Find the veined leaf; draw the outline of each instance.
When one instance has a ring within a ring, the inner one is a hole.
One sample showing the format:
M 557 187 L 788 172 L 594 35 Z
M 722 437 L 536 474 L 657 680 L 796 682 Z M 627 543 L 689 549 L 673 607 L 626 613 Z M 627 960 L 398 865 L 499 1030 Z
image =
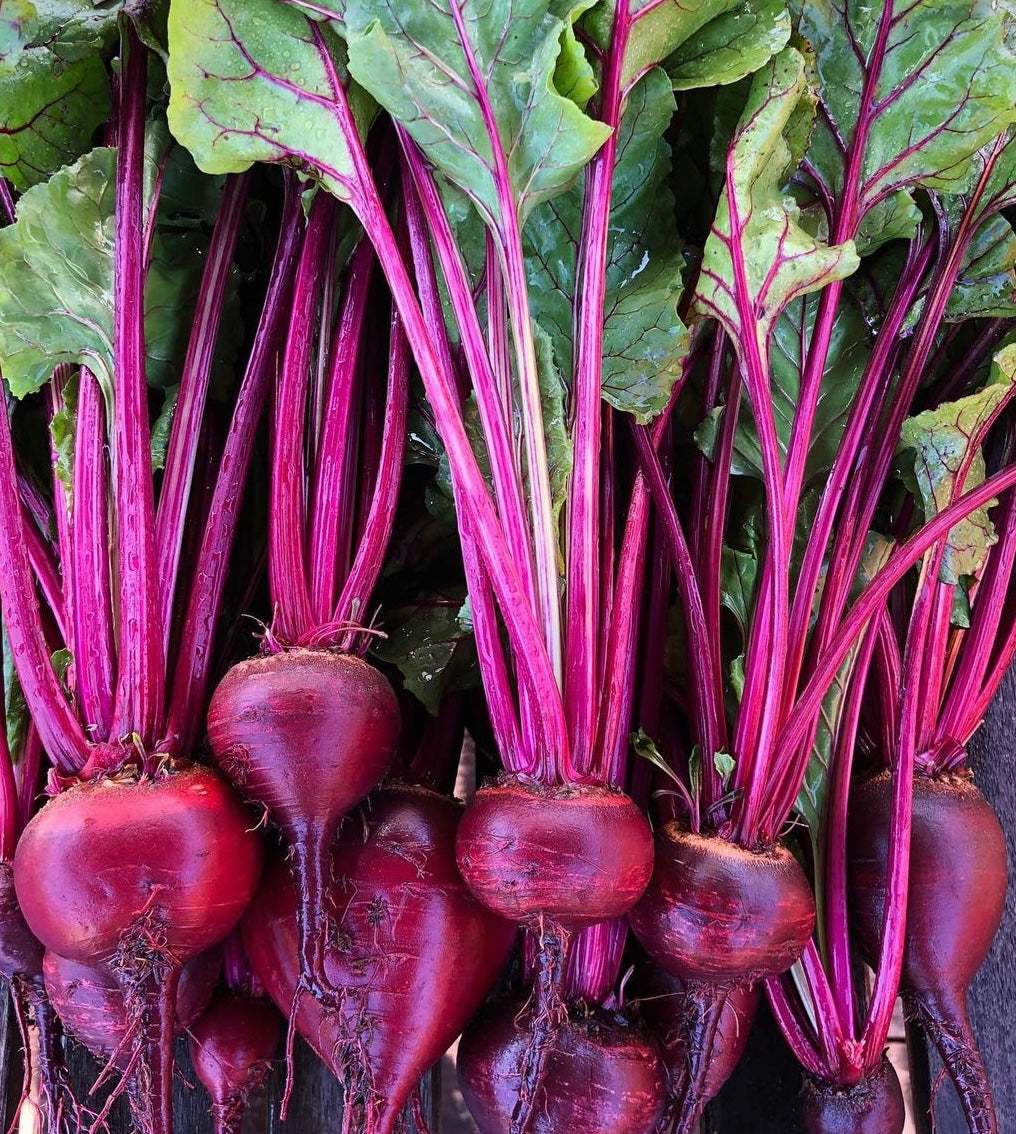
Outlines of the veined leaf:
M 333 195 L 348 202 L 353 182 L 353 164 L 336 113 L 335 83 L 346 83 L 345 45 L 330 22 L 310 19 L 299 10 L 274 0 L 172 0 L 169 18 L 169 125 L 175 137 L 188 147 L 199 167 L 207 173 L 242 172 L 258 160 L 289 165 L 316 175 Z M 372 115 L 373 103 L 353 84 L 349 92 L 350 107 L 359 130 L 364 133 Z
M 585 116 L 573 100 L 557 91 L 554 82 L 566 24 L 550 12 L 550 0 L 434 0 L 425 4 L 347 0 L 346 15 L 350 72 L 420 145 L 430 162 L 472 199 L 490 226 L 500 228 L 504 194 L 491 129 L 496 127 L 496 143 L 506 159 L 511 199 L 521 221 L 538 204 L 565 190 L 607 137 L 610 129 Z
M 728 153 L 726 186 L 705 249 L 694 307 L 699 314 L 719 319 L 742 354 L 752 338 L 760 360 L 768 357 L 770 335 L 782 311 L 797 298 L 854 272 L 859 262 L 851 242 L 838 246 L 823 245 L 800 226 L 797 203 L 782 193 L 782 182 L 793 155 L 783 133 L 792 122 L 800 100 L 808 94 L 803 56 L 789 47 L 757 74 Z
M 944 318 L 951 323 L 970 318 L 1011 317 L 1016 314 L 1016 233 L 1003 215 L 989 217 L 977 230 L 972 239 L 956 282 L 950 294 Z
M 664 65 L 676 91 L 735 83 L 758 70 L 787 45 L 791 34 L 790 14 L 783 0 L 748 0 L 719 15 L 682 43 L 665 61 Z
M 948 192 L 964 190 L 975 171 L 974 154 L 1016 118 L 1016 56 L 1006 31 L 1014 12 L 1008 0 L 890 0 L 885 4 L 870 4 L 855 0 L 811 0 L 794 4 L 801 31 L 815 50 L 823 109 L 809 155 L 810 164 L 835 195 L 843 188 L 848 151 L 859 128 L 867 133 L 857 190 L 861 214 L 896 189 L 918 184 Z
M 972 445 L 992 416 L 1012 395 L 1016 386 L 1016 345 L 1010 345 L 995 355 L 988 383 L 979 391 L 909 418 L 904 424 L 898 449 L 903 460 L 904 478 L 921 503 L 925 518 L 930 518 L 951 503 L 957 490 L 960 472 L 968 468 L 961 491 L 967 491 L 981 483 L 985 475 L 984 458 L 979 448 L 972 452 Z M 990 546 L 998 539 L 986 504 L 969 515 L 950 530 L 939 575 L 943 582 L 957 584 L 963 576 L 976 575 Z

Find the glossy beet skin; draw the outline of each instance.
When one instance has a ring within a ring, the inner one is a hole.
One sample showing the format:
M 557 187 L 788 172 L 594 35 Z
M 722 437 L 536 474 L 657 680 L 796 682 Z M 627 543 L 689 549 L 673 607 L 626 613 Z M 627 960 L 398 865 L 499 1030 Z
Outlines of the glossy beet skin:
M 190 1055 L 196 1074 L 211 1095 L 216 1134 L 237 1134 L 240 1130 L 250 1095 L 264 1083 L 279 1045 L 282 1031 L 282 1019 L 276 1007 L 266 998 L 223 989 L 215 997 L 191 1028 L 189 1034 Z
M 777 846 L 757 854 L 718 837 L 694 834 L 672 820 L 657 833 L 654 874 L 643 898 L 630 913 L 631 926 L 644 948 L 664 970 L 685 980 L 732 986 L 751 984 L 766 976 L 783 973 L 799 958 L 814 928 L 815 910 L 811 889 L 801 867 L 786 848 Z
M 583 1131 L 598 1134 L 652 1134 L 662 1116 L 666 1073 L 653 1041 L 646 1035 L 599 1011 L 584 1018 L 575 1014 L 554 1031 L 550 1047 L 541 1054 L 543 1072 L 528 1102 L 529 1119 L 524 1128 L 525 1134 L 560 1134 Z M 519 1002 L 508 1002 L 480 1015 L 461 1038 L 457 1060 L 459 1082 L 467 1105 L 482 1134 L 504 1134 L 509 1130 L 522 1088 L 522 1069 L 531 1042 L 532 1018 Z
M 506 777 L 495 785 L 481 788 L 468 804 L 457 835 L 456 854 L 459 869 L 477 898 L 501 917 L 535 927 L 546 917 L 568 932 L 625 914 L 642 894 L 651 876 L 653 856 L 652 832 L 646 819 L 628 796 L 606 787 L 580 786 L 549 788 Z
M 424 1072 L 441 1056 L 483 1002 L 508 960 L 516 935 L 515 927 L 490 913 L 473 899 L 455 867 L 454 840 L 462 805 L 425 789 L 392 785 L 377 792 L 343 828 L 332 855 L 331 915 L 324 964 L 329 983 L 345 992 L 338 1008 L 330 1011 L 308 995 L 300 998 L 296 1027 L 340 1079 L 352 1082 L 362 1113 L 358 1115 L 360 1134 L 392 1134 L 402 1109 Z M 297 895 L 284 861 L 270 866 L 260 891 L 242 923 L 244 947 L 256 976 L 285 1014 L 289 1013 L 298 980 L 296 913 Z M 359 1057 L 349 1054 L 345 1044 L 354 1033 L 362 1042 Z
M 47 950 L 42 964 L 46 991 L 67 1033 L 89 1050 L 97 1059 L 105 1061 L 117 1052 L 116 1066 L 124 1070 L 131 1053 L 128 1045 L 121 1048 L 128 1026 L 124 994 L 116 975 L 107 966 L 86 964 L 61 957 Z M 189 1027 L 201 1014 L 212 997 L 221 970 L 221 951 L 214 949 L 194 957 L 182 970 L 176 993 L 176 1016 L 174 1030 L 178 1033 Z
M 209 739 L 217 763 L 247 799 L 265 808 L 293 850 L 292 867 L 300 897 L 298 913 L 302 986 L 323 1000 L 332 996 L 323 970 L 325 903 L 329 851 L 343 817 L 380 781 L 394 760 L 401 721 L 396 696 L 383 675 L 359 658 L 333 651 L 296 649 L 240 662 L 227 673 L 213 695 L 208 716 Z
M 180 965 L 220 941 L 238 921 L 256 889 L 262 866 L 262 841 L 252 828 L 251 816 L 221 776 L 209 769 L 193 766 L 150 779 L 110 778 L 76 784 L 48 802 L 26 826 L 15 855 L 16 892 L 28 925 L 47 948 L 68 959 L 91 963 L 107 961 L 136 936 L 150 942 L 154 930 L 161 942 L 156 951 Z
M 684 983 L 648 960 L 636 970 L 634 993 L 639 999 L 642 1018 L 656 1038 L 671 1083 L 675 1090 L 679 1090 L 689 1065 L 688 1036 L 683 1025 L 687 1001 Z M 702 1102 L 708 1102 L 716 1096 L 735 1069 L 747 1045 L 761 994 L 759 986 L 733 988 L 723 1002 L 702 1089 Z
M 842 1087 L 805 1078 L 800 1098 L 800 1113 L 805 1134 L 902 1134 L 906 1117 L 904 1100 L 897 1074 L 884 1055 L 878 1071 L 852 1087 Z
M 936 1044 L 955 1083 L 973 1134 L 995 1134 L 998 1128 L 988 1081 L 967 1014 L 967 988 L 988 952 L 1002 919 L 1007 883 L 1007 863 L 1004 836 L 996 816 L 967 773 L 934 780 L 919 776 L 914 779 L 909 889 L 901 989 L 910 1009 Z M 877 956 L 885 896 L 892 779 L 885 773 L 857 786 L 852 794 L 849 815 L 850 891 L 861 944 L 869 957 Z
M 217 764 L 247 799 L 267 807 L 273 822 L 293 841 L 308 829 L 328 829 L 329 842 L 340 820 L 378 783 L 393 761 L 399 734 L 399 712 L 395 694 L 381 673 L 355 656 L 322 650 L 298 649 L 242 661 L 228 672 L 213 694 L 208 717 L 208 735 Z

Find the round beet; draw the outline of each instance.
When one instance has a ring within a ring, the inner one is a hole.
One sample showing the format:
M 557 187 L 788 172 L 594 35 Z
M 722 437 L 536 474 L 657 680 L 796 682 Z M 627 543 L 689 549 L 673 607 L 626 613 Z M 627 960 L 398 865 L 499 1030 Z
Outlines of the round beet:
M 115 974 L 125 995 L 133 1047 L 132 1098 L 136 1125 L 142 1134 L 170 1134 L 172 1127 L 173 1016 L 180 970 L 188 960 L 220 941 L 238 921 L 257 886 L 262 864 L 262 843 L 249 814 L 219 773 L 195 766 L 176 767 L 167 760 L 156 776 L 140 778 L 127 773 L 76 784 L 48 802 L 27 825 L 19 841 L 14 862 L 16 891 L 28 925 L 48 949 L 68 959 L 88 964 L 105 963 Z
M 657 833 L 654 873 L 644 896 L 630 913 L 631 926 L 645 949 L 663 969 L 685 980 L 734 986 L 754 983 L 767 976 L 777 975 L 789 969 L 804 950 L 814 928 L 815 908 L 811 890 L 801 867 L 787 849 L 780 845 L 761 852 L 752 852 L 719 837 L 694 834 L 672 820 Z
M 529 1118 L 520 1128 L 527 1134 L 561 1134 L 565 1131 L 594 1131 L 598 1134 L 652 1134 L 662 1116 L 666 1074 L 653 1040 L 619 1018 L 598 1010 L 583 1015 L 573 1014 L 556 1028 L 540 1059 L 541 1075 L 524 1088 L 524 1067 L 527 1062 L 536 1023 L 531 1013 L 517 1002 L 509 1002 L 482 1014 L 463 1035 L 458 1052 L 458 1076 L 463 1096 L 481 1134 L 502 1134 L 516 1127 L 516 1115 L 521 1102 Z
M 239 1134 L 250 1095 L 266 1080 L 280 1040 L 282 1020 L 276 1007 L 266 997 L 254 997 L 234 991 L 221 990 L 189 1031 L 189 1049 L 196 1074 L 212 1096 L 212 1112 L 216 1134 Z
M 86 963 L 107 962 L 126 949 L 173 958 L 180 965 L 220 941 L 238 921 L 256 889 L 262 865 L 262 842 L 252 828 L 251 817 L 222 777 L 210 769 L 192 766 L 151 779 L 107 778 L 77 784 L 49 801 L 27 825 L 17 846 L 14 866 L 17 895 L 29 927 L 47 948 L 64 957 Z
M 299 997 L 296 1028 L 348 1087 L 361 1134 L 392 1134 L 402 1109 L 424 1072 L 435 1063 L 481 1005 L 508 960 L 516 935 L 515 927 L 493 915 L 474 899 L 455 867 L 454 845 L 462 805 L 425 789 L 392 784 L 371 796 L 361 814 L 347 822 L 333 848 L 329 908 L 324 965 L 329 984 L 343 993 L 335 1009 L 307 996 Z M 275 862 L 266 873 L 265 880 L 242 925 L 244 946 L 255 975 L 283 1011 L 288 1014 L 298 987 L 297 893 L 284 862 Z
M 33 935 L 24 919 L 15 889 L 13 864 L 7 861 L 0 861 L 0 973 L 10 984 L 17 976 L 36 981 L 41 974 L 44 949 L 40 941 Z
M 468 804 L 457 835 L 456 856 L 463 877 L 479 900 L 500 916 L 536 928 L 546 917 L 568 932 L 625 914 L 642 894 L 651 875 L 653 856 L 652 833 L 646 818 L 628 796 L 610 788 L 586 785 L 550 788 L 507 777 L 493 786 L 480 789 Z
M 801 1116 L 806 1134 L 902 1134 L 906 1118 L 905 1105 L 899 1080 L 889 1060 L 884 1055 L 878 1070 L 851 1087 L 842 1087 L 805 1077 L 800 1100 Z
M 900 987 L 912 1015 L 918 1018 L 936 1045 L 957 1088 L 972 1134 L 996 1134 L 998 1128 L 989 1083 L 967 1013 L 967 988 L 988 952 L 1001 921 L 1007 885 L 1007 862 L 1004 835 L 994 813 L 967 773 L 932 779 L 917 775 L 914 781 L 906 931 Z M 878 956 L 887 883 L 886 867 L 891 808 L 891 778 L 886 772 L 857 786 L 852 793 L 849 815 L 850 890 L 861 944 L 871 959 Z
M 105 1061 L 116 1053 L 116 1064 L 123 1071 L 132 1055 L 130 1043 L 124 1044 L 129 1025 L 124 993 L 116 974 L 104 965 L 90 965 L 60 957 L 51 951 L 45 951 L 43 971 L 47 994 L 67 1033 L 85 1047 L 98 1059 Z M 212 996 L 221 970 L 221 952 L 216 949 L 197 955 L 184 967 L 177 985 L 174 1030 L 178 1033 L 187 1029 L 202 1013 Z
M 293 869 L 300 897 L 299 921 L 302 986 L 323 998 L 327 992 L 323 969 L 324 940 L 318 928 L 324 923 L 328 855 L 342 818 L 382 779 L 394 760 L 401 722 L 396 696 L 384 676 L 360 658 L 340 652 L 300 648 L 244 661 L 230 669 L 213 694 L 208 715 L 208 735 L 216 762 L 247 799 L 264 807 L 293 850 Z

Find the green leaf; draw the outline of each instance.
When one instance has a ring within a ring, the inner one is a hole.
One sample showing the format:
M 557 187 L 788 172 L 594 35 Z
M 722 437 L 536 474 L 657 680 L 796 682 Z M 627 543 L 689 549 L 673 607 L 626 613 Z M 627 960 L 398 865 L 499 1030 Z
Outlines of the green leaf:
M 16 223 L 0 231 L 0 359 L 9 388 L 18 399 L 43 387 L 57 363 L 88 366 L 111 399 L 113 386 L 113 288 L 115 220 L 115 150 L 100 147 L 23 195 L 18 204 Z M 178 379 L 203 265 L 204 237 L 185 228 L 180 234 L 155 235 L 145 295 L 147 378 L 151 385 L 168 386 Z M 229 329 L 218 346 L 217 359 L 225 365 L 241 331 L 236 315 L 224 321 Z
M 64 487 L 67 507 L 70 508 L 72 484 L 72 475 L 77 419 L 77 410 L 80 376 L 78 371 L 73 371 L 71 376 L 63 385 L 61 406 L 52 416 L 49 427 L 52 448 L 55 454 L 54 469 L 57 477 Z
M 798 205 L 781 191 L 782 181 L 793 154 L 783 133 L 792 122 L 800 101 L 808 95 L 803 56 L 789 47 L 773 59 L 755 78 L 727 158 L 727 182 L 705 249 L 694 307 L 698 314 L 719 318 L 735 344 L 743 344 L 754 337 L 759 357 L 766 362 L 772 330 L 782 311 L 797 298 L 854 272 L 859 264 L 852 243 L 827 247 L 800 227 Z
M 673 198 L 666 184 L 670 166 L 670 150 L 663 138 L 675 106 L 667 77 L 657 68 L 634 88 L 620 126 L 613 182 L 607 269 L 602 373 L 603 397 L 614 407 L 646 423 L 666 406 L 688 348 L 688 333 L 675 313 L 682 289 L 682 263 L 673 215 Z M 581 183 L 533 212 L 525 231 L 530 299 L 534 315 L 552 338 L 555 358 L 563 374 L 571 376 L 573 359 L 572 318 L 576 285 L 576 252 L 580 239 L 583 191 Z
M 944 317 L 949 323 L 971 318 L 1010 318 L 1016 314 L 1016 234 L 1008 221 L 1002 216 L 992 216 L 977 229 L 968 248 L 958 277 L 949 297 Z
M 498 191 L 497 162 L 480 95 L 487 99 L 507 165 L 513 204 L 522 220 L 538 204 L 565 190 L 609 135 L 609 128 L 586 117 L 575 103 L 556 89 L 554 80 L 566 24 L 551 14 L 549 0 L 443 0 L 407 5 L 397 0 L 349 0 L 346 12 L 350 72 L 420 145 L 428 161 L 471 198 L 487 222 L 496 229 L 504 223 Z M 482 91 L 474 78 L 472 66 L 482 78 Z
M 724 546 L 722 550 L 720 587 L 720 603 L 733 614 L 739 625 L 744 641 L 746 642 L 754 603 L 755 591 L 757 583 L 758 560 L 756 555 Z
M 724 751 L 719 751 L 714 754 L 713 759 L 714 768 L 720 776 L 722 781 L 726 781 L 732 775 L 736 768 L 736 761 L 733 756 Z
M 921 211 L 908 191 L 898 189 L 876 204 L 863 215 L 855 242 L 859 254 L 865 256 L 892 240 L 909 240 L 915 235 L 922 219 Z
M 110 105 L 109 85 L 102 54 L 115 36 L 117 11 L 97 8 L 88 0 L 5 0 L 0 6 L 0 174 L 21 191 L 41 182 L 90 148 L 94 131 L 108 117 Z
M 821 477 L 832 465 L 845 429 L 850 407 L 870 356 L 871 344 L 870 332 L 862 312 L 845 294 L 839 303 L 833 324 L 827 360 L 820 387 L 805 472 L 807 482 Z M 809 295 L 790 304 L 776 321 L 771 342 L 770 372 L 772 406 L 781 456 L 786 456 L 800 389 L 802 360 L 801 344 L 810 340 L 818 305 L 817 295 Z M 731 467 L 733 475 L 763 479 L 761 452 L 750 406 L 741 402 Z M 711 457 L 724 410 L 719 406 L 699 427 L 694 437 L 704 453 Z
M 166 388 L 162 407 L 152 427 L 151 434 L 151 442 L 152 464 L 153 472 L 164 468 L 172 424 L 179 395 L 179 385 L 174 385 Z
M 660 752 L 654 740 L 643 729 L 639 728 L 631 734 L 629 739 L 635 754 L 646 760 L 670 779 L 683 787 L 679 778 Z
M 386 639 L 380 641 L 373 651 L 381 660 L 397 666 L 403 676 L 406 688 L 416 696 L 432 715 L 436 714 L 445 693 L 476 685 L 474 642 L 471 633 L 464 630 L 458 618 L 465 596 L 461 591 L 454 593 L 423 593 L 417 603 L 390 609 L 385 618 Z
M 925 518 L 930 519 L 953 500 L 961 471 L 970 462 L 962 490 L 967 491 L 981 483 L 985 475 L 984 458 L 979 448 L 973 454 L 970 447 L 989 420 L 1016 390 L 1016 344 L 1005 348 L 995 356 L 988 384 L 979 391 L 909 418 L 903 425 L 898 451 L 903 461 L 904 480 L 921 502 Z M 990 502 L 970 514 L 950 530 L 940 570 L 940 580 L 956 585 L 963 576 L 976 576 L 990 547 L 998 539 L 989 515 Z
M 13 654 L 5 628 L 2 635 L 4 700 L 6 733 L 8 748 L 15 763 L 19 762 L 30 720 L 30 716 L 16 669 Z
M 790 15 L 783 0 L 748 0 L 719 15 L 686 40 L 666 59 L 665 67 L 676 90 L 731 84 L 758 70 L 787 45 L 791 32 Z
M 597 91 L 598 85 L 595 73 L 584 48 L 576 33 L 575 25 L 596 0 L 566 0 L 566 9 L 562 13 L 556 10 L 557 4 L 552 2 L 551 13 L 562 18 L 561 48 L 556 65 L 553 80 L 554 87 L 563 96 L 573 101 L 580 110 L 585 110 L 590 99 Z
M 24 194 L 18 203 L 17 223 L 0 231 L 0 359 L 9 388 L 18 399 L 41 388 L 58 362 L 88 366 L 107 390 L 112 389 L 112 279 L 115 190 L 114 176 L 115 150 L 99 148 Z
M 190 150 L 200 169 L 208 173 L 241 172 L 257 161 L 280 163 L 314 174 L 337 198 L 349 200 L 353 176 L 352 160 L 336 115 L 332 77 L 345 82 L 345 46 L 330 23 L 315 21 L 277 0 L 172 0 L 168 28 L 170 50 L 168 72 L 171 89 L 168 116 L 173 135 Z M 363 134 L 371 118 L 371 104 L 354 87 L 348 96 L 358 128 Z
M 869 130 L 860 170 L 859 197 L 862 212 L 894 190 L 917 184 L 953 193 L 966 187 L 975 171 L 974 154 L 1016 118 L 1016 57 L 1007 33 L 1013 12 L 1007 0 L 935 0 L 931 3 L 894 0 L 887 5 L 848 0 L 800 0 L 793 6 L 802 32 L 816 54 L 823 109 L 809 156 L 811 166 L 835 195 L 843 188 L 847 148 L 853 140 L 860 121 Z M 883 9 L 889 20 L 884 54 L 876 73 L 871 73 Z M 862 93 L 868 84 L 871 111 L 863 114 Z

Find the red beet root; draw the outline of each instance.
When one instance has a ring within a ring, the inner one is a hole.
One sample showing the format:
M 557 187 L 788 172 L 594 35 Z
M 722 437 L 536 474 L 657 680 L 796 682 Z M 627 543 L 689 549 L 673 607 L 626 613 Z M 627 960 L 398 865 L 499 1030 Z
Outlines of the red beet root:
M 642 1017 L 657 1039 L 673 1093 L 680 1096 L 690 1062 L 684 1022 L 687 1018 L 687 991 L 683 982 L 648 962 L 639 974 L 637 993 L 641 998 L 640 1009 Z M 703 1103 L 707 1103 L 717 1095 L 736 1067 L 746 1047 L 761 994 L 758 986 L 732 988 L 723 1003 L 702 1088 Z
M 267 1077 L 280 1040 L 282 1020 L 275 1006 L 264 997 L 253 997 L 233 991 L 221 991 L 190 1030 L 189 1041 L 191 1057 L 196 1073 L 211 1095 L 216 1134 L 238 1134 L 251 1094 L 261 1086 Z
M 935 779 L 917 776 L 914 781 L 909 891 L 901 989 L 910 1012 L 919 1020 L 936 1045 L 956 1086 L 972 1134 L 997 1134 L 997 1123 L 988 1080 L 968 1017 L 966 1001 L 968 986 L 987 954 L 1001 921 L 1007 884 L 1007 864 L 1004 837 L 994 812 L 967 774 Z M 891 781 L 886 773 L 857 786 L 851 798 L 849 835 L 851 895 L 863 947 L 871 957 L 877 955 L 881 934 L 886 882 L 886 849 L 888 845 Z
M 396 697 L 385 678 L 370 665 L 355 656 L 322 650 L 297 649 L 241 662 L 229 671 L 214 693 L 208 715 L 209 738 L 216 761 L 246 798 L 265 807 L 293 850 L 293 868 L 300 896 L 299 921 L 302 984 L 320 998 L 327 995 L 323 966 L 324 938 L 317 928 L 324 923 L 328 855 L 342 819 L 381 780 L 395 757 L 400 721 Z
M 142 1134 L 169 1134 L 171 1128 L 173 1010 L 181 966 L 222 939 L 237 922 L 256 888 L 262 865 L 262 841 L 252 830 L 251 818 L 222 777 L 210 770 L 193 766 L 180 770 L 167 765 L 155 778 L 138 780 L 124 775 L 77 784 L 50 801 L 26 826 L 15 854 L 15 886 L 27 924 L 48 949 L 72 961 L 107 964 L 116 975 L 125 995 L 132 1032 L 136 1032 L 134 1095 L 142 1109 L 134 1115 Z
M 731 988 L 750 986 L 766 976 L 784 972 L 798 959 L 812 933 L 815 916 L 814 900 L 805 875 L 789 851 L 778 846 L 757 854 L 719 837 L 693 834 L 672 820 L 657 833 L 654 873 L 645 895 L 630 913 L 631 927 L 657 965 L 686 983 L 684 1038 L 688 1062 L 681 1099 L 675 1110 L 676 1130 L 681 1134 L 692 1129 L 702 1110 L 713 1045 Z
M 646 894 L 630 914 L 633 931 L 654 960 L 665 970 L 685 980 L 743 985 L 786 971 L 798 959 L 811 935 L 814 924 L 814 900 L 805 875 L 789 851 L 779 846 L 757 854 L 718 837 L 695 835 L 671 821 L 656 836 L 656 866 Z
M 123 991 L 116 975 L 106 966 L 85 964 L 60 957 L 51 951 L 46 951 L 43 966 L 46 991 L 68 1034 L 84 1046 L 99 1060 L 106 1061 L 116 1053 L 116 1064 L 121 1070 L 125 1069 L 132 1053 L 130 1043 L 124 1044 L 129 1024 Z M 220 950 L 211 950 L 191 960 L 182 970 L 177 988 L 174 1030 L 181 1033 L 198 1018 L 210 1000 L 219 977 L 221 958 Z
M 361 1134 L 392 1134 L 402 1109 L 424 1072 L 437 1060 L 481 1005 L 505 965 L 515 939 L 515 928 L 477 904 L 457 872 L 453 844 L 462 807 L 454 801 L 421 788 L 390 786 L 373 795 L 361 814 L 345 826 L 333 848 L 331 906 L 324 966 L 330 985 L 343 991 L 336 1006 L 323 1005 L 306 995 L 299 1000 L 295 1026 L 351 1091 L 353 1128 Z M 279 1007 L 288 1012 L 298 985 L 297 894 L 284 862 L 271 866 L 243 925 L 244 946 L 254 972 Z
M 651 1134 L 662 1116 L 666 1074 L 653 1040 L 603 1012 L 597 1011 L 585 1017 L 572 1016 L 555 1029 L 550 1046 L 541 1056 L 543 1074 L 530 1088 L 533 1097 L 524 1100 L 528 1119 L 520 1129 L 526 1134 L 561 1134 L 565 1131 L 594 1131 L 598 1134 Z M 502 1134 L 511 1127 L 519 1099 L 525 1093 L 524 1072 L 535 1022 L 530 1012 L 514 1001 L 485 1013 L 466 1031 L 459 1045 L 458 1078 L 468 1107 L 482 1134 Z
M 902 1134 L 906 1117 L 904 1101 L 898 1077 L 888 1059 L 884 1057 L 876 1074 L 849 1088 L 818 1082 L 806 1076 L 801 1095 L 801 1116 L 806 1134 Z
M 652 832 L 646 819 L 628 796 L 606 787 L 580 786 L 554 788 L 525 784 L 511 777 L 478 791 L 468 805 L 457 835 L 456 855 L 460 871 L 477 898 L 500 916 L 536 928 L 546 917 L 568 932 L 625 914 L 643 893 L 652 872 Z
M 14 886 L 13 864 L 0 860 L 0 974 L 10 983 L 19 978 L 35 981 L 41 974 L 44 949 L 42 944 L 32 933 L 24 919 Z

